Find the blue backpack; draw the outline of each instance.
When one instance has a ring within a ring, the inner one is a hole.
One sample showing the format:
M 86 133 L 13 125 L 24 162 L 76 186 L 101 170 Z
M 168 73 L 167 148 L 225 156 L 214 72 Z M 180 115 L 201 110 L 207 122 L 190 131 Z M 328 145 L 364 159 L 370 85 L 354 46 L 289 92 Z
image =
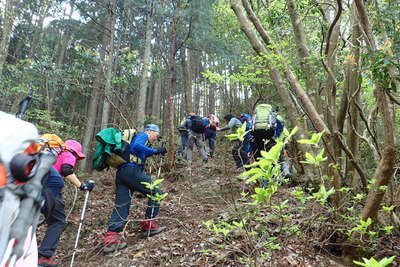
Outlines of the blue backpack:
M 251 115 L 246 113 L 242 113 L 238 119 L 240 120 L 242 124 L 245 122 L 246 122 L 246 131 L 247 131 L 251 130 L 253 126 L 253 122 L 252 117 Z

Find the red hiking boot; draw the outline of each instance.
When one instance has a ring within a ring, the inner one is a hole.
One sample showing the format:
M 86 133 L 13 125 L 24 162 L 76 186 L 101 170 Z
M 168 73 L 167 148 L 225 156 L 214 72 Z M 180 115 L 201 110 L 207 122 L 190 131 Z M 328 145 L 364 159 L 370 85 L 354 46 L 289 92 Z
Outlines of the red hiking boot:
M 58 263 L 57 263 L 53 260 L 51 259 L 53 258 L 49 258 L 42 256 L 40 256 L 38 260 L 38 266 L 43 267 L 57 267 L 59 266 Z
M 149 220 L 141 221 L 140 223 L 142 230 L 144 233 L 144 237 L 150 237 L 155 235 L 161 232 L 166 228 L 164 227 L 159 227 L 157 224 L 157 220 L 153 219 L 147 219 Z
M 125 248 L 128 245 L 124 242 L 121 242 L 120 238 L 119 233 L 115 232 L 109 232 L 111 231 L 107 232 L 106 233 L 103 240 L 103 252 L 106 254 L 111 253 L 118 250 Z

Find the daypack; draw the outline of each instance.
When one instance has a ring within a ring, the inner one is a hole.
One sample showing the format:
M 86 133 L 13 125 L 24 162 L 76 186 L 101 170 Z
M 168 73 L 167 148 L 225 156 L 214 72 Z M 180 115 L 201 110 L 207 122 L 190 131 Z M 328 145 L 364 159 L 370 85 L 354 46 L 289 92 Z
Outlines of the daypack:
M 254 121 L 253 130 L 256 131 L 260 131 L 264 132 L 264 138 L 266 139 L 270 139 L 275 136 L 275 131 L 277 127 L 277 113 L 273 110 L 271 105 L 267 104 L 260 104 L 256 106 L 254 116 Z
M 95 137 L 97 141 L 94 154 L 93 165 L 94 169 L 100 171 L 110 167 L 117 168 L 121 165 L 127 163 L 132 162 L 134 156 L 130 154 L 130 144 L 137 132 L 136 129 L 127 129 L 122 131 L 122 132 L 114 128 L 106 128 L 97 133 Z
M 191 123 L 190 130 L 191 130 L 196 133 L 204 133 L 205 129 L 205 127 L 203 119 L 199 116 L 191 116 L 190 119 Z

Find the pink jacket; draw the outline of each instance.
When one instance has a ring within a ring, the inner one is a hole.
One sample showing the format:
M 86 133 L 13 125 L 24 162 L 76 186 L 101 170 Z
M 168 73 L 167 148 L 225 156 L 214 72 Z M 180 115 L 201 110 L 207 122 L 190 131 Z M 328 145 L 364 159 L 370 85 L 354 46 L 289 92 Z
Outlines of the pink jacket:
M 64 151 L 57 157 L 57 161 L 56 162 L 53 166 L 60 174 L 61 172 L 61 168 L 63 164 L 69 164 L 75 167 L 77 160 L 77 159 L 74 155 L 74 154 L 68 151 Z

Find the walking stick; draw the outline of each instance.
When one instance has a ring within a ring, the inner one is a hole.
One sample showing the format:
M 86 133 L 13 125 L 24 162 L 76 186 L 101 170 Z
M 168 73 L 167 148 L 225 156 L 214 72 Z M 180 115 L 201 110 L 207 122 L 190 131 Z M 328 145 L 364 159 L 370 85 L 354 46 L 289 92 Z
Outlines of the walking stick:
M 83 223 L 83 221 L 87 204 L 88 199 L 90 191 L 87 191 L 85 197 L 84 203 L 81 216 L 80 218 L 80 222 L 77 234 L 73 251 L 72 259 L 71 260 L 70 267 L 74 266 L 73 265 L 76 252 L 76 251 L 78 244 L 80 233 Z M 96 183 L 92 180 L 90 180 L 87 182 L 94 185 Z

